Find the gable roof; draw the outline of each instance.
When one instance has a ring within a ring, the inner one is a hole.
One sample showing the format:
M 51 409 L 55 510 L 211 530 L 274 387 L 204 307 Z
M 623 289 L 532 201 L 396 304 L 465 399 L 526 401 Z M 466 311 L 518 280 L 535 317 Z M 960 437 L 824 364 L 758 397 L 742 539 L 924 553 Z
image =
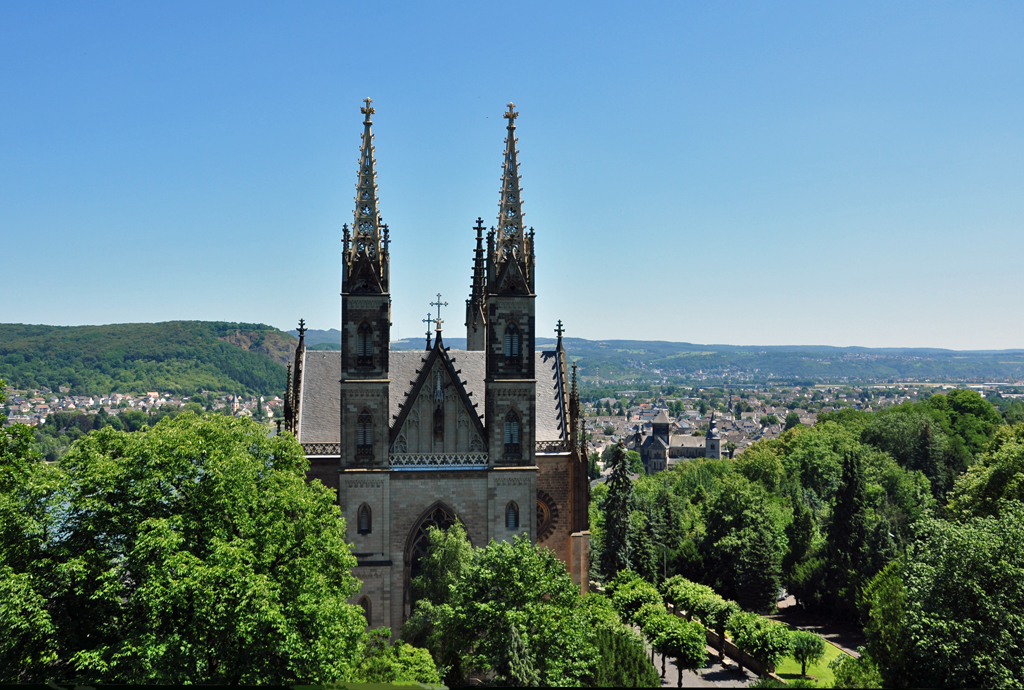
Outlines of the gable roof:
M 465 387 L 467 382 L 460 378 L 461 371 L 457 371 L 454 366 L 453 361 L 444 346 L 439 332 L 434 347 L 425 358 L 421 357 L 422 364 L 416 379 L 412 381 L 412 386 L 406 394 L 403 401 L 398 405 L 400 411 L 390 429 L 389 438 L 389 445 L 393 443 L 411 409 L 407 403 L 416 399 L 425 384 L 430 373 L 436 363 L 440 361 L 467 411 L 471 412 L 470 416 L 481 439 L 486 445 L 488 437 L 480 413 L 476 412 L 475 405 L 471 400 L 468 392 Z M 389 403 L 393 403 L 395 396 L 391 395 Z
M 340 403 L 341 353 L 337 351 L 306 350 L 303 360 L 297 436 L 301 442 L 338 443 L 340 430 Z M 561 381 L 560 355 L 555 351 L 536 351 L 535 356 L 536 394 L 536 438 L 538 442 L 568 440 L 567 394 Z M 393 428 L 419 377 L 427 366 L 426 360 L 433 350 L 395 350 L 388 353 L 390 387 L 388 424 Z M 449 349 L 446 356 L 461 381 L 471 410 L 473 403 L 483 403 L 485 399 L 486 353 L 482 351 L 470 351 Z

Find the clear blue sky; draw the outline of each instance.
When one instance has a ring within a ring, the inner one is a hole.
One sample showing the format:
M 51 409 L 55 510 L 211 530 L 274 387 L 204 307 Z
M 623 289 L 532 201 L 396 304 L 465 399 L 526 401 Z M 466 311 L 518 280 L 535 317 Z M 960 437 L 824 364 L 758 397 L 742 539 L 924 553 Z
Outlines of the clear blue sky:
M 452 305 L 446 333 L 462 336 L 476 216 L 496 222 L 506 102 L 517 103 L 525 220 L 536 229 L 539 329 L 549 331 L 560 317 L 573 337 L 675 340 L 704 343 L 1020 348 L 1024 341 L 1024 3 L 715 3 L 58 2 L 8 2 L 0 4 L 0 247 L 4 277 L 0 321 L 67 325 L 184 319 L 258 321 L 289 329 L 303 316 L 312 328 L 338 327 L 340 226 L 351 221 L 363 97 L 373 97 L 381 212 L 392 231 L 393 321 L 402 337 L 419 336 L 429 300 L 439 291 Z

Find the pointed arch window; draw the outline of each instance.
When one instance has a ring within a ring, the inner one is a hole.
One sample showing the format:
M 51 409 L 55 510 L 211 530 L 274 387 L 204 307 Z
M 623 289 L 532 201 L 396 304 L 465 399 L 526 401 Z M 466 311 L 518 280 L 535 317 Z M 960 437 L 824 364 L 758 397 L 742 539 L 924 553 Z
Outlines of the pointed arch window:
M 519 530 L 519 509 L 517 504 L 513 500 L 507 504 L 505 516 L 506 529 L 511 530 Z
M 520 420 L 518 415 L 513 411 L 509 411 L 505 419 L 504 431 L 505 433 L 505 455 L 521 455 L 520 438 Z
M 364 596 L 359 599 L 358 605 L 363 609 L 365 618 L 368 626 L 372 626 L 372 610 L 371 603 L 368 597 Z
M 373 364 L 373 331 L 371 326 L 367 323 L 363 323 L 358 327 L 357 340 L 357 352 L 356 365 L 362 367 L 371 367 Z
M 506 363 L 518 363 L 520 359 L 521 341 L 521 335 L 518 328 L 515 324 L 511 324 L 505 329 L 504 340 L 504 352 Z
M 372 417 L 367 410 L 363 410 L 358 416 L 357 421 L 356 457 L 361 458 L 368 458 L 372 457 L 373 436 L 373 428 Z
M 358 534 L 370 534 L 372 531 L 372 516 L 370 508 L 366 503 L 360 506 L 357 515 L 357 530 Z

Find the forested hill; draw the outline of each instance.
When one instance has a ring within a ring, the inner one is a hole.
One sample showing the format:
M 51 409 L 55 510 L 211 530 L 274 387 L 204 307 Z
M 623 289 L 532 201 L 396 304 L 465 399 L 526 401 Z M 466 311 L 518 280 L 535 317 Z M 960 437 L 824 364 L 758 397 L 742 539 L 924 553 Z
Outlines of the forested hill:
M 565 337 L 564 345 L 569 355 L 578 362 L 585 383 L 671 379 L 743 382 L 794 381 L 836 382 L 935 381 L 1024 380 L 1024 350 L 984 351 L 958 351 L 929 348 L 884 348 L 805 346 L 758 346 L 704 345 L 679 342 L 623 340 L 590 340 Z M 310 349 L 339 349 L 340 333 L 333 329 L 329 331 L 308 330 L 305 340 Z M 423 337 L 392 341 L 391 350 L 420 349 L 426 344 Z M 465 347 L 466 340 L 454 330 L 443 339 L 447 345 L 457 349 Z M 553 349 L 556 341 L 552 338 L 536 338 L 537 349 Z
M 289 335 L 264 324 L 187 321 L 66 327 L 0 323 L 0 377 L 13 387 L 27 389 L 69 387 L 73 394 L 86 395 L 125 392 L 165 391 L 188 395 L 201 390 L 241 394 L 275 395 L 285 390 L 285 366 L 297 342 Z
M 568 353 L 578 360 L 584 380 L 592 382 L 599 377 L 603 381 L 631 379 L 652 380 L 677 377 L 690 380 L 770 381 L 783 380 L 826 382 L 944 381 L 1017 380 L 1024 378 L 1024 350 L 984 351 L 959 351 L 925 348 L 883 348 L 804 346 L 752 346 L 706 345 L 673 342 L 614 340 L 600 341 L 566 338 L 563 343 Z M 538 339 L 537 348 L 550 347 L 554 340 Z

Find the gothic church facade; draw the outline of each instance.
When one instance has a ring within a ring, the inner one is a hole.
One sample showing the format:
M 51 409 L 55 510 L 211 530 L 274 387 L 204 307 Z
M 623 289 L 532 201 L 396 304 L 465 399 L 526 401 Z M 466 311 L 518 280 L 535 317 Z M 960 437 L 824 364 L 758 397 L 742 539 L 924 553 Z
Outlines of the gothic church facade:
M 358 564 L 354 574 L 364 583 L 353 601 L 363 606 L 371 627 L 390 626 L 396 633 L 410 613 L 410 580 L 418 574 L 428 528 L 462 522 L 474 547 L 522 534 L 555 552 L 585 592 L 589 578 L 588 475 L 574 371 L 570 372 L 559 325 L 555 350 L 536 351 L 534 232 L 523 227 L 515 131 L 516 111 L 509 104 L 504 165 L 497 226 L 484 235 L 483 222 L 477 218 L 473 276 L 466 308 L 467 350 L 445 348 L 441 322 L 422 351 L 390 350 L 389 231 L 379 216 L 371 116 L 375 113 L 368 98 L 365 105 L 354 223 L 344 227 L 340 351 L 307 351 L 301 334 L 286 393 L 285 424 L 303 446 L 311 466 L 308 476 L 335 490 Z

